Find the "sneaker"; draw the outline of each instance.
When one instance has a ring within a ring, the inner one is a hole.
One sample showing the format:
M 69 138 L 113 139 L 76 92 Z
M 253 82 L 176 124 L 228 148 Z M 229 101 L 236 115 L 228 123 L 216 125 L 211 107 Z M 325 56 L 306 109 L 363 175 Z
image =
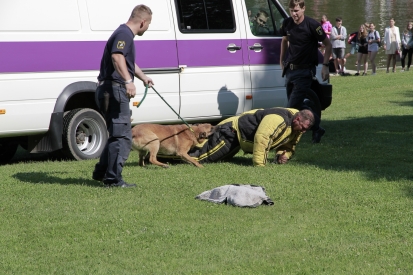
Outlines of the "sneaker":
M 108 188 L 116 187 L 125 188 L 131 188 L 136 187 L 136 184 L 129 184 L 123 181 L 120 182 L 112 184 L 105 184 L 105 187 Z
M 375 73 L 370 74 L 373 76 L 377 74 Z
M 405 70 L 406 69 L 401 69 L 401 72 L 404 72 Z
M 317 131 L 313 131 L 312 136 L 312 142 L 315 143 L 320 143 L 322 137 L 325 133 L 325 129 L 324 129 L 320 127 L 319 128 Z
M 364 71 L 362 74 L 362 76 L 366 76 L 367 75 Z

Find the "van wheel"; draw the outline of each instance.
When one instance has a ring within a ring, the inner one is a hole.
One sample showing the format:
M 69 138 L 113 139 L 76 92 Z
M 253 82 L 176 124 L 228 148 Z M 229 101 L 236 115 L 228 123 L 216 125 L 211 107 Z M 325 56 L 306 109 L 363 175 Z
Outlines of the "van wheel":
M 84 108 L 86 109 L 75 109 L 69 112 L 64 116 L 63 123 L 63 144 L 62 153 L 68 157 L 78 160 L 92 159 L 97 158 L 101 155 L 108 138 L 108 134 L 105 122 L 102 116 L 96 111 L 92 109 Z
M 19 144 L 16 142 L 10 141 L 12 140 L 5 138 L 7 139 L 1 140 L 0 141 L 0 163 L 6 163 L 12 159 L 16 152 Z

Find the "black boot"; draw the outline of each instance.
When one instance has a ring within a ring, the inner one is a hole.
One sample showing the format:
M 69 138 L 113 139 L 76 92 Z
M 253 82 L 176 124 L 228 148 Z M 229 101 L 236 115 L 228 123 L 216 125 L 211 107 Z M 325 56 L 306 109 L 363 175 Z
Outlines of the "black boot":
M 313 131 L 312 136 L 312 142 L 315 143 L 320 143 L 322 137 L 325 133 L 325 129 L 322 128 L 322 127 L 318 127 L 320 128 L 316 131 Z

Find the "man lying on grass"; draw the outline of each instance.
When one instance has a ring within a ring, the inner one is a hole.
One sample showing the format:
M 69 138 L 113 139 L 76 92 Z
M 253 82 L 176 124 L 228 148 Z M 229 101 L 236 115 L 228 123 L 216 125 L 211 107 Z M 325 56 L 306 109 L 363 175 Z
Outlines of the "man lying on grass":
M 303 134 L 313 126 L 314 122 L 314 114 L 309 110 L 305 109 L 301 111 L 289 108 L 270 108 L 268 109 L 258 109 L 249 111 L 237 116 L 231 117 L 219 123 L 215 133 L 208 138 L 205 142 L 199 145 L 189 152 L 189 155 L 201 163 L 214 162 L 228 159 L 233 157 L 241 149 L 246 153 L 253 153 L 253 166 L 265 166 L 267 161 L 268 153 L 272 148 L 277 150 L 274 162 L 280 164 L 285 164 L 291 158 L 295 151 L 295 147 Z

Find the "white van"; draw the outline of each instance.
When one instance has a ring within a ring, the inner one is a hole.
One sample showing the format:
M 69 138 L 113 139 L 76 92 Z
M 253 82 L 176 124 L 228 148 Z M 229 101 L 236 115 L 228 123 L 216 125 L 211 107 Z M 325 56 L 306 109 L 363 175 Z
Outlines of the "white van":
M 0 2 L 0 161 L 6 161 L 13 157 L 19 145 L 31 152 L 58 152 L 79 160 L 99 157 L 107 139 L 105 123 L 98 111 L 94 98 L 99 67 L 106 41 L 119 25 L 126 22 L 134 6 L 141 3 L 130 0 L 108 1 L 104 0 L 15 0 Z M 154 80 L 156 89 L 181 117 L 190 122 L 219 120 L 256 108 L 285 106 L 287 102 L 284 81 L 279 65 L 280 43 L 279 26 L 288 15 L 277 0 L 262 1 L 252 0 L 141 0 L 153 10 L 153 19 L 148 31 L 141 37 L 136 37 L 136 62 L 148 76 Z M 142 105 L 136 108 L 144 93 L 144 87 L 138 82 L 138 95 L 131 102 L 133 124 L 148 122 L 155 123 L 183 123 L 151 88 Z M 254 27 L 254 15 L 263 10 L 268 16 L 264 32 L 257 33 Z M 320 75 L 320 65 L 316 74 Z

